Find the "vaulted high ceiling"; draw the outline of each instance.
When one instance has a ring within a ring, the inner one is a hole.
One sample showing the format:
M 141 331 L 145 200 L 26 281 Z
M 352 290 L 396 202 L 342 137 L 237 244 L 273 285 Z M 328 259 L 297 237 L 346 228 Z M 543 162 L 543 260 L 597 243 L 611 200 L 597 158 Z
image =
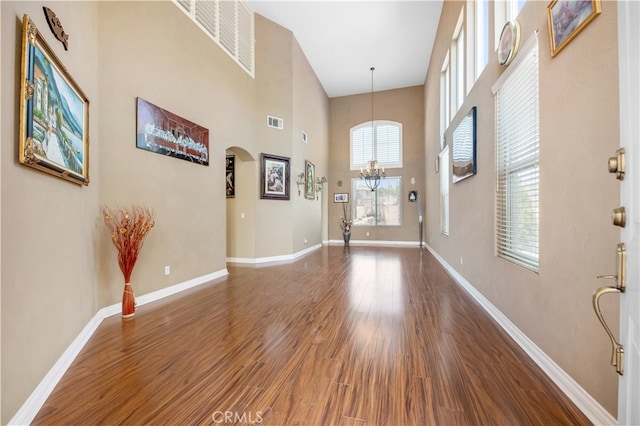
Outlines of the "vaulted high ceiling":
M 371 88 L 371 66 L 375 67 L 373 78 L 374 91 L 420 85 L 424 83 L 442 7 L 442 0 L 386 1 L 351 0 L 347 1 L 281 1 L 255 0 L 246 2 L 255 12 L 292 31 L 329 97 L 334 97 L 369 92 Z

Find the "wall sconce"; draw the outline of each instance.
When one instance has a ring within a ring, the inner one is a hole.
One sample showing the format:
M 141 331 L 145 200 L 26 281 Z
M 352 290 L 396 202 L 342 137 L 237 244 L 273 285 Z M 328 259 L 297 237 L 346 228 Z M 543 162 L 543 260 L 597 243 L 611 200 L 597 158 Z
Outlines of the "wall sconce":
M 304 186 L 305 184 L 305 176 L 304 172 L 300 172 L 297 176 L 297 180 L 296 183 L 298 187 L 298 194 L 300 197 L 301 193 L 301 186 Z
M 316 192 L 318 192 L 322 191 L 323 185 L 328 181 L 326 177 L 322 176 L 324 177 L 318 177 L 316 180 Z M 318 199 L 318 195 L 316 195 L 316 199 Z

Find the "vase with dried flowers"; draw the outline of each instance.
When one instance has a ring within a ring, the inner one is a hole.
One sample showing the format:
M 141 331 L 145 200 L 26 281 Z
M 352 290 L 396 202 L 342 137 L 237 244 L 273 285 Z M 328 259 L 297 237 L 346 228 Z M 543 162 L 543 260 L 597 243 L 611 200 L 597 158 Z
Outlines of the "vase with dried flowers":
M 345 245 L 348 245 L 350 240 L 352 220 L 348 218 L 347 212 L 348 208 L 347 207 L 347 203 L 343 203 L 343 216 L 341 217 L 341 221 L 340 226 L 343 233 L 343 238 Z
M 154 213 L 148 208 L 135 205 L 128 209 L 124 208 L 110 208 L 103 205 L 102 210 L 104 221 L 111 234 L 111 238 L 118 251 L 117 260 L 124 277 L 125 284 L 122 302 L 122 318 L 128 318 L 135 315 L 136 304 L 135 297 L 130 281 L 131 275 L 146 236 L 149 231 L 155 224 Z

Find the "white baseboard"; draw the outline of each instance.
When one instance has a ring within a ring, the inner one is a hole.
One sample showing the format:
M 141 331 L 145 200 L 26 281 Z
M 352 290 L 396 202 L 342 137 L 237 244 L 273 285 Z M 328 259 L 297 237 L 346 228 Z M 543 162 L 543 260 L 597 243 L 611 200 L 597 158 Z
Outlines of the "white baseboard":
M 567 373 L 561 368 L 518 328 L 494 305 L 486 298 L 468 281 L 450 265 L 429 245 L 425 244 L 427 248 L 461 287 L 465 289 L 496 321 L 529 356 L 584 414 L 595 425 L 612 425 L 617 424 L 617 420 L 606 410 Z
M 397 241 L 375 240 L 354 240 L 350 240 L 349 245 L 356 246 L 369 246 L 392 247 L 419 247 L 420 244 L 419 241 Z M 344 245 L 344 241 L 342 239 L 338 240 L 331 240 L 327 241 L 327 245 Z
M 27 425 L 31 423 L 67 370 L 104 319 L 111 316 L 121 314 L 122 304 L 115 304 L 100 309 L 83 329 L 61 356 L 7 425 Z M 225 269 L 195 278 L 169 287 L 136 297 L 137 307 L 169 296 L 224 276 L 229 275 L 226 267 Z
M 258 258 L 239 258 L 231 257 L 227 258 L 227 262 L 231 263 L 252 264 L 258 264 L 278 262 L 288 262 L 293 261 L 318 249 L 322 247 L 322 244 L 317 244 L 296 253 L 291 254 Z

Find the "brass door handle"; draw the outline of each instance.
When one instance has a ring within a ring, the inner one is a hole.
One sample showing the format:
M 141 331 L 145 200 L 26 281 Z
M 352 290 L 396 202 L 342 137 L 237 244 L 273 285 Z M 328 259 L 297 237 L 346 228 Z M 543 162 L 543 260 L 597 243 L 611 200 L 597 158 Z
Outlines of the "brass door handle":
M 617 287 L 600 287 L 593 293 L 592 302 L 595 313 L 610 339 L 612 344 L 612 354 L 611 365 L 616 367 L 616 371 L 619 375 L 623 375 L 624 347 L 615 338 L 603 316 L 599 304 L 599 300 L 602 295 L 609 293 L 622 293 L 621 289 Z

